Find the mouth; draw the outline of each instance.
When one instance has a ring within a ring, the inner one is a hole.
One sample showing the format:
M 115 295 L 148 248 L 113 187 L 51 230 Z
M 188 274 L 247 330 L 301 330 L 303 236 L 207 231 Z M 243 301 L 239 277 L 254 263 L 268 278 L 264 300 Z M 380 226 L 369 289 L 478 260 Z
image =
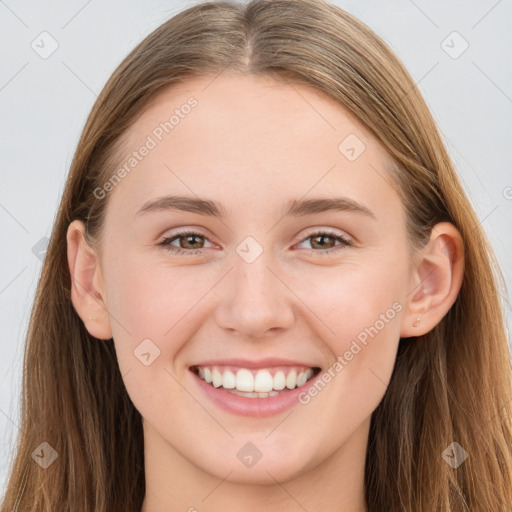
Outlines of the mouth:
M 231 394 L 253 399 L 266 399 L 287 393 L 303 386 L 320 373 L 321 369 L 317 367 L 291 366 L 284 366 L 261 368 L 249 368 L 220 365 L 194 365 L 189 368 L 196 376 L 211 387 Z

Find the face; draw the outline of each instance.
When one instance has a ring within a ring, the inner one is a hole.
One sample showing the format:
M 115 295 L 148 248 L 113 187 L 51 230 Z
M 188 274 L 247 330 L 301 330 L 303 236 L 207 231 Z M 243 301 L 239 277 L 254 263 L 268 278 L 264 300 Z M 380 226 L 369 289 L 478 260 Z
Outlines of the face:
M 403 205 L 386 168 L 386 154 L 377 141 L 349 112 L 333 100 L 307 86 L 287 84 L 258 76 L 223 76 L 190 80 L 163 93 L 127 132 L 116 170 L 118 178 L 96 193 L 108 201 L 100 253 L 101 283 L 120 368 L 129 396 L 143 417 L 146 448 L 155 457 L 193 466 L 196 470 L 234 482 L 270 483 L 289 480 L 348 454 L 364 457 L 370 417 L 384 395 L 396 357 L 404 305 L 413 287 Z

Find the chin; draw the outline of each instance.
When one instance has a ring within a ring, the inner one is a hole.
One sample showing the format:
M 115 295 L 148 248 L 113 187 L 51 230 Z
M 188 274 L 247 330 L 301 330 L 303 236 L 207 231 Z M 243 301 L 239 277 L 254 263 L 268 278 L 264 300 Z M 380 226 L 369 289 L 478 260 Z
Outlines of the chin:
M 204 470 L 218 478 L 227 482 L 239 484 L 268 485 L 276 485 L 277 482 L 282 483 L 292 480 L 304 472 L 308 470 L 304 461 L 306 457 L 301 457 L 294 449 L 285 456 L 281 456 L 269 448 L 270 454 L 262 453 L 258 456 L 254 446 L 248 443 L 231 458 L 224 458 L 220 465 L 217 458 L 211 461 L 212 463 L 205 467 L 204 460 L 200 461 Z M 251 453 L 254 449 L 252 461 L 251 459 Z M 290 453 L 294 455 L 290 457 Z

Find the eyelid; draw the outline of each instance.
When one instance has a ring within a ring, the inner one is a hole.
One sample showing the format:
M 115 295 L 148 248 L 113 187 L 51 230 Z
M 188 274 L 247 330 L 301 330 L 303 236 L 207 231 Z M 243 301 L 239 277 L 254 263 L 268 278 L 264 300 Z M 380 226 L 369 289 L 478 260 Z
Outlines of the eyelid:
M 320 226 L 311 228 L 303 235 L 297 239 L 294 245 L 304 241 L 311 236 L 316 234 L 323 233 L 336 237 L 337 236 L 343 237 L 347 242 L 356 243 L 356 239 L 344 231 L 335 231 L 334 228 Z M 159 240 L 170 239 L 178 237 L 179 235 L 184 236 L 187 234 L 194 234 L 199 235 L 206 239 L 211 243 L 215 243 L 205 228 L 190 226 L 191 227 L 176 228 L 178 230 L 168 235 L 163 235 L 159 236 Z
M 214 237 L 210 235 L 210 231 L 205 228 L 192 225 L 178 228 L 165 230 L 162 235 L 158 236 L 158 240 L 171 239 L 180 236 L 184 236 L 188 233 L 192 234 L 199 235 L 206 239 L 212 243 L 219 245 L 218 243 L 213 241 Z
M 161 235 L 159 238 L 159 243 L 156 245 L 162 245 L 170 247 L 176 247 L 170 245 L 170 242 L 186 236 L 196 236 L 202 238 L 210 243 L 214 245 L 219 245 L 210 238 L 202 229 L 194 228 L 183 228 L 168 235 Z M 201 250 L 204 248 L 196 249 L 197 250 Z M 191 249 L 187 251 L 193 251 Z
M 302 236 L 299 240 L 299 243 L 304 241 L 308 238 L 316 234 L 324 233 L 334 237 L 339 237 L 344 238 L 346 242 L 350 242 L 350 244 L 355 244 L 356 240 L 346 232 L 342 230 L 338 231 L 333 228 L 327 227 L 316 227 L 311 229 L 311 231 L 307 231 L 307 234 Z
M 294 245 L 303 243 L 310 238 L 314 236 L 319 236 L 326 235 L 335 239 L 339 243 L 332 248 L 320 249 L 309 249 L 307 248 L 301 249 L 306 251 L 310 254 L 325 255 L 341 251 L 345 247 L 352 247 L 357 243 L 354 238 L 344 232 L 338 233 L 333 228 L 315 227 L 307 231 Z M 216 245 L 204 231 L 208 231 L 202 228 L 190 227 L 185 227 L 169 235 L 160 237 L 161 241 L 157 244 L 171 252 L 179 252 L 180 250 L 191 254 L 195 251 L 200 251 L 209 248 L 189 249 L 184 249 L 170 244 L 181 237 L 190 236 L 197 236 L 204 239 L 210 243 Z

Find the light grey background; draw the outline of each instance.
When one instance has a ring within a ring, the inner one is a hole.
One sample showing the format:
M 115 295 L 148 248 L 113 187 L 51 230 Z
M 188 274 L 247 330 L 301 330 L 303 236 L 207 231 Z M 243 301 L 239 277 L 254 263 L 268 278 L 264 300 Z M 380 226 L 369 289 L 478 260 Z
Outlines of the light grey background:
M 1 165 L 0 210 L 1 242 L 0 307 L 1 312 L 0 403 L 0 485 L 3 492 L 7 476 L 9 456 L 18 432 L 22 361 L 25 334 L 41 264 L 33 250 L 43 237 L 49 236 L 63 186 L 81 129 L 97 95 L 116 66 L 137 43 L 166 19 L 194 3 L 190 1 L 56 1 L 37 2 L 0 0 L 0 46 L 2 50 L 0 72 L 0 151 Z M 496 252 L 509 288 L 512 274 L 511 252 L 512 194 L 512 4 L 511 0 L 467 1 L 426 0 L 348 1 L 333 1 L 365 22 L 395 50 L 417 82 L 436 119 L 474 206 Z M 40 52 L 50 50 L 52 41 L 46 36 L 39 35 L 46 30 L 58 44 L 56 51 L 44 60 L 31 46 L 32 42 Z M 510 302 L 504 296 L 504 305 L 510 327 Z M 469 48 L 459 56 L 467 41 Z

